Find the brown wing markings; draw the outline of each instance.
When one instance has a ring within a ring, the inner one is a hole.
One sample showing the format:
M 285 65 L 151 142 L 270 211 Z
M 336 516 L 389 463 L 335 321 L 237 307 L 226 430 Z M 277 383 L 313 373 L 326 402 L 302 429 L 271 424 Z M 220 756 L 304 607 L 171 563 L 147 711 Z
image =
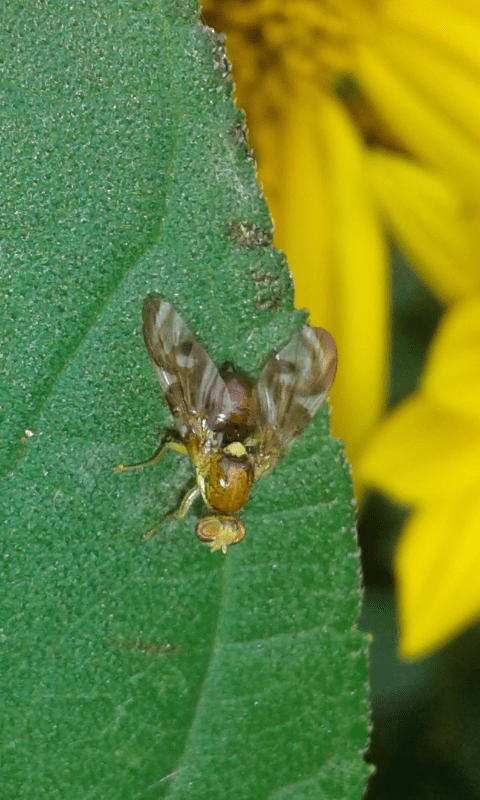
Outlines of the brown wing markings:
M 153 366 L 171 409 L 176 423 L 182 436 L 192 433 L 199 435 L 218 427 L 229 416 L 231 403 L 227 388 L 210 356 L 195 340 L 190 330 L 169 302 L 151 296 L 145 302 L 143 310 L 143 328 L 145 344 Z
M 336 348 L 333 338 L 323 329 L 305 325 L 280 352 L 267 362 L 261 373 L 256 387 L 259 406 L 259 452 L 257 458 L 257 472 L 259 477 L 272 469 L 291 447 L 298 435 L 313 417 L 322 404 L 335 376 L 337 360 Z

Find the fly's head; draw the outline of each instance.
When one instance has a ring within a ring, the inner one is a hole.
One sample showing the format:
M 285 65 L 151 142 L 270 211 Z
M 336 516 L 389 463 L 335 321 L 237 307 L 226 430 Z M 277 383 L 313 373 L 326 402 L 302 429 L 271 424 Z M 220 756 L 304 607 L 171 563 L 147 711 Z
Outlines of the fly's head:
M 228 547 L 241 541 L 245 536 L 246 531 L 243 523 L 233 516 L 217 514 L 213 514 L 198 521 L 196 527 L 196 534 L 199 539 L 209 545 L 211 553 L 220 550 L 225 554 Z

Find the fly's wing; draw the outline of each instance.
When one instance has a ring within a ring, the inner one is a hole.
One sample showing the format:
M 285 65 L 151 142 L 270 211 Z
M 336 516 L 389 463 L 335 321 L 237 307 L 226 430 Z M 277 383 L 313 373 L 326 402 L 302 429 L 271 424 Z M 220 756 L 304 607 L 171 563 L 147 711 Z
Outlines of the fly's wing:
M 146 347 L 151 361 L 171 410 L 178 429 L 183 439 L 192 434 L 206 438 L 211 431 L 225 422 L 231 411 L 231 402 L 226 385 L 209 355 L 195 340 L 190 330 L 170 303 L 159 298 L 150 297 L 145 300 L 143 311 L 143 330 Z
M 257 458 L 256 478 L 269 471 L 292 446 L 297 436 L 313 417 L 322 404 L 335 376 L 337 361 L 337 353 L 334 340 L 325 329 L 305 325 L 282 350 L 266 363 L 261 373 L 256 387 L 259 409 L 259 454 Z

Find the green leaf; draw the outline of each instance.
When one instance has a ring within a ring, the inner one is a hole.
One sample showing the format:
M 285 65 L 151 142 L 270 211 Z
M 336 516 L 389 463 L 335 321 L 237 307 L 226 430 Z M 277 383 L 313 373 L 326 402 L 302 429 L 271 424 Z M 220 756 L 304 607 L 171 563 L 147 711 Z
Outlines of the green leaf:
M 3 737 L 0 767 L 2 798 L 213 798 L 361 798 L 366 769 L 360 754 L 366 743 L 365 639 L 354 627 L 359 597 L 350 478 L 339 443 L 328 437 L 328 412 L 321 412 L 277 470 L 257 484 L 243 516 L 248 537 L 225 556 L 211 553 L 194 536 L 195 515 L 165 526 L 157 538 L 142 544 L 140 536 L 174 506 L 193 474 L 188 461 L 170 453 L 157 468 L 114 476 L 113 465 L 147 457 L 156 447 L 159 427 L 172 424 L 142 344 L 139 319 L 143 297 L 154 290 L 172 302 L 217 361 L 230 358 L 255 375 L 268 354 L 286 344 L 305 316 L 293 308 L 292 282 L 284 257 L 271 246 L 271 224 L 245 140 L 243 116 L 234 106 L 228 67 L 220 41 L 199 23 L 195 2 L 37 2 L 5 5 L 2 24 L 2 223 L 1 478 L 3 611 L 1 636 Z

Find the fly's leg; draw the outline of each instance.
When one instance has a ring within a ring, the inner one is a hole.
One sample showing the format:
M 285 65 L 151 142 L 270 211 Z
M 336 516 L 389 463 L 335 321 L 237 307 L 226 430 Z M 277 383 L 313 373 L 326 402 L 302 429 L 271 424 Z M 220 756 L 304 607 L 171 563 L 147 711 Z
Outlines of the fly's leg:
M 141 468 L 158 464 L 161 459 L 167 450 L 173 450 L 182 454 L 183 455 L 188 455 L 187 449 L 183 443 L 172 441 L 159 446 L 151 458 L 145 461 L 131 465 L 118 464 L 114 470 L 116 474 L 127 471 Z
M 195 485 L 186 492 L 177 510 L 165 518 L 165 521 L 176 520 L 174 521 L 179 521 L 183 519 L 196 498 L 201 494 L 200 489 L 198 485 Z
M 201 494 L 200 489 L 197 484 L 186 492 L 177 510 L 165 517 L 142 537 L 143 540 L 149 539 L 164 523 L 173 520 L 178 521 L 183 519 L 196 498 Z

